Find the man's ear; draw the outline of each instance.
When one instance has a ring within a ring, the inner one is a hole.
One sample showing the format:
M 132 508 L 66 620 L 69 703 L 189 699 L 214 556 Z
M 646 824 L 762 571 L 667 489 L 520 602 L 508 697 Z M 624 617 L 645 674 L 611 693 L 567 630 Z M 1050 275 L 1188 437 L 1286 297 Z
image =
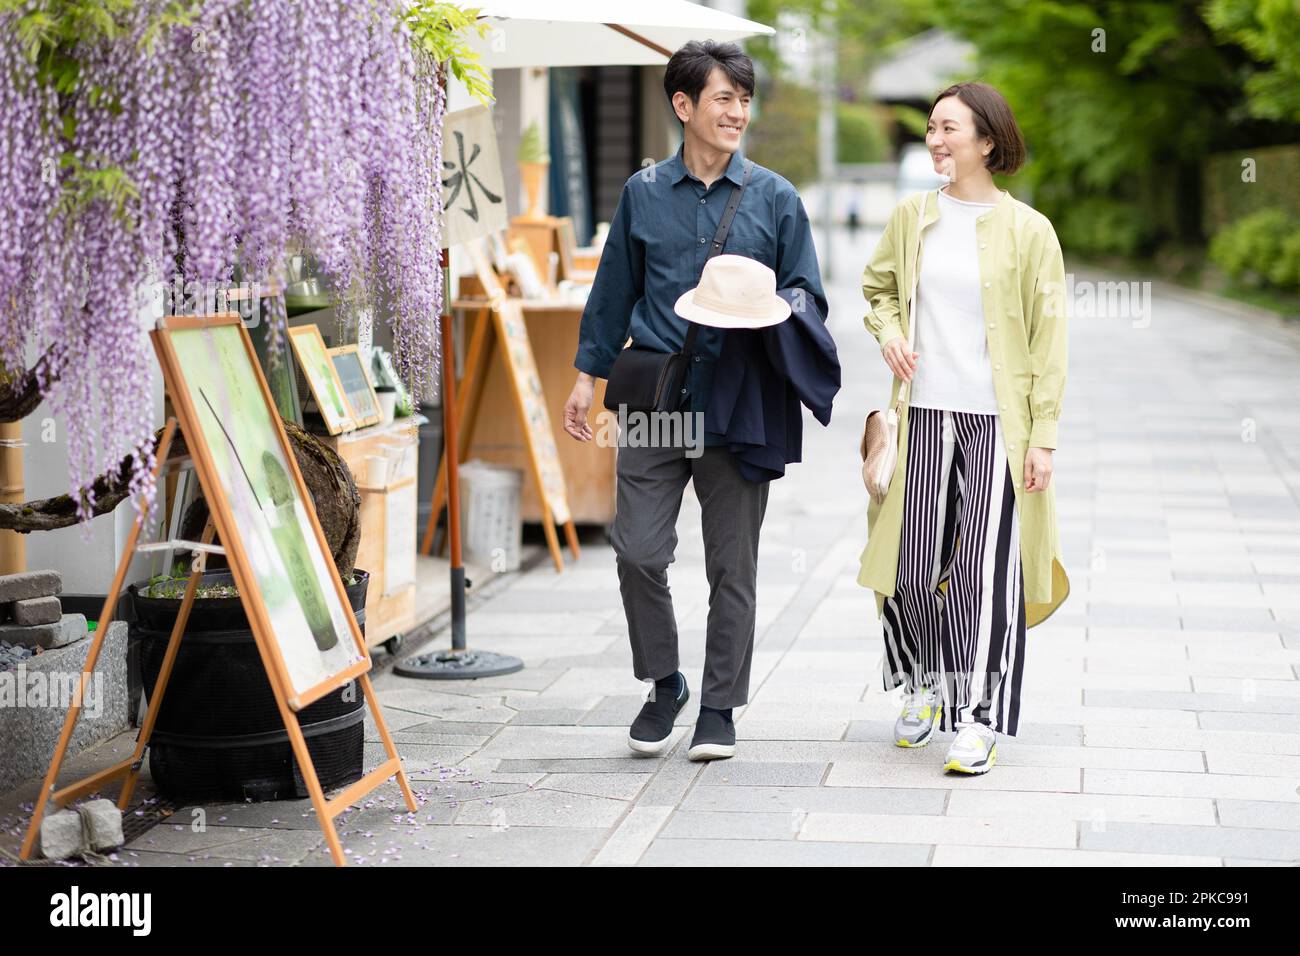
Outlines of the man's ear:
M 690 100 L 690 97 L 683 91 L 678 91 L 673 95 L 672 102 L 674 112 L 677 117 L 682 123 L 686 123 L 689 119 L 689 111 L 693 105 Z

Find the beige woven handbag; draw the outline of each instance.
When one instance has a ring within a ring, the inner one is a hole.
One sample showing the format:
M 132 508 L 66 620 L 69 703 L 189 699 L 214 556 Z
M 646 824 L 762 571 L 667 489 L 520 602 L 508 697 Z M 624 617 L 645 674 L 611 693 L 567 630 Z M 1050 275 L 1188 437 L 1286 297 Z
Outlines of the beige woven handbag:
M 902 382 L 895 405 L 889 408 L 873 410 L 866 416 L 860 450 L 863 461 L 862 472 L 864 483 L 872 500 L 878 504 L 882 503 L 887 495 L 899 454 L 899 423 L 903 405 L 910 391 L 910 382 Z M 909 355 L 914 348 L 916 317 L 914 307 L 919 275 L 922 224 L 929 197 L 928 193 L 923 201 L 918 219 L 912 285 L 908 300 L 909 327 L 907 341 Z

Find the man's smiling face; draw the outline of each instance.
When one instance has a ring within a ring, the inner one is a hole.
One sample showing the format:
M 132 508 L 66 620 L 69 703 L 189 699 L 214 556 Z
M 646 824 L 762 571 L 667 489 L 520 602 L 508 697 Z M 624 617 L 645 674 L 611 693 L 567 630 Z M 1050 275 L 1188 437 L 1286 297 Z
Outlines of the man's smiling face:
M 686 93 L 677 93 L 674 104 L 678 117 L 701 144 L 722 152 L 733 153 L 739 149 L 742 137 L 749 123 L 751 94 L 743 89 L 735 86 L 722 68 L 714 67 L 697 103 L 692 103 Z

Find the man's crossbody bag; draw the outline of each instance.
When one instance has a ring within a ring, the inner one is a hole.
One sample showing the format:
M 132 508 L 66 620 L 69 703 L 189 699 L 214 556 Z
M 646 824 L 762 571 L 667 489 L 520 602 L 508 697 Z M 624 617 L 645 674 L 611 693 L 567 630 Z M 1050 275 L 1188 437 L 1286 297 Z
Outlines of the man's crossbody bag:
M 604 404 L 607 409 L 617 412 L 621 406 L 631 412 L 665 412 L 678 410 L 685 398 L 684 378 L 700 326 L 688 321 L 689 326 L 682 352 L 666 353 L 634 345 L 622 350 L 614 362 L 607 379 Z M 730 229 L 753 168 L 753 161 L 746 160 L 741 184 L 733 189 L 712 242 L 706 261 L 722 252 Z

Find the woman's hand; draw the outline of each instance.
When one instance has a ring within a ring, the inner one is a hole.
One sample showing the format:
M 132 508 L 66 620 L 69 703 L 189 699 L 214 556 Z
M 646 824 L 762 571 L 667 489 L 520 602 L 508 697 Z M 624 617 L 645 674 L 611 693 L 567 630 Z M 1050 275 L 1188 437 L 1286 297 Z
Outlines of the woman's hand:
M 886 363 L 897 378 L 905 382 L 910 382 L 916 366 L 919 353 L 908 351 L 906 338 L 898 337 L 889 341 L 882 349 L 882 354 Z
M 1053 472 L 1053 450 L 1039 447 L 1032 447 L 1027 450 L 1024 463 L 1024 487 L 1027 492 L 1036 492 L 1045 490 L 1048 486 Z

